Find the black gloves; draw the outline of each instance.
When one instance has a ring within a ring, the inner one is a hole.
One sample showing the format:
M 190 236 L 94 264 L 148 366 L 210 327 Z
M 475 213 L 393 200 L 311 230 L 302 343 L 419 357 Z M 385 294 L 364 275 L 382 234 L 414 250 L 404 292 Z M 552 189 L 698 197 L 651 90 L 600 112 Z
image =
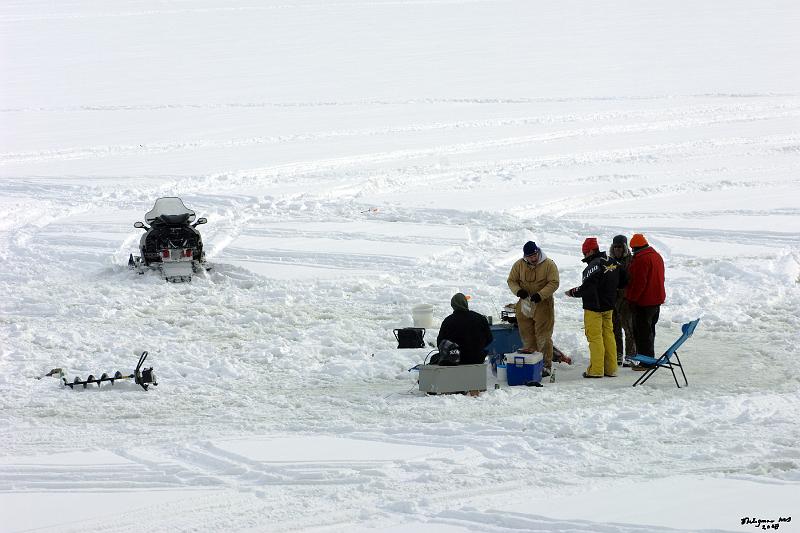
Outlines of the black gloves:
M 524 289 L 519 289 L 516 294 L 519 298 L 524 299 L 529 298 L 534 303 L 538 303 L 542 301 L 542 298 L 539 293 L 530 294 Z
M 538 303 L 542 301 L 542 298 L 539 293 L 529 294 L 525 289 L 521 289 L 516 292 L 517 297 L 523 299 L 530 298 L 531 302 Z
M 565 292 L 566 295 L 572 297 L 576 297 L 575 291 L 576 292 L 578 288 L 576 287 L 577 288 L 572 288 L 566 291 Z

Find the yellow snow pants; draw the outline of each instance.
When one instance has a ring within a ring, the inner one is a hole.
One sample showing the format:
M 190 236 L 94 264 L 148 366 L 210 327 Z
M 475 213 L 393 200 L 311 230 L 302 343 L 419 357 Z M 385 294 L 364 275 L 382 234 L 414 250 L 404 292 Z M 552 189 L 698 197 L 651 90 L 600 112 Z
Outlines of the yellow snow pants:
M 586 373 L 593 376 L 613 375 L 617 374 L 616 343 L 613 328 L 613 310 L 600 312 L 584 310 L 584 320 L 585 334 L 588 340 L 590 355 L 590 363 Z

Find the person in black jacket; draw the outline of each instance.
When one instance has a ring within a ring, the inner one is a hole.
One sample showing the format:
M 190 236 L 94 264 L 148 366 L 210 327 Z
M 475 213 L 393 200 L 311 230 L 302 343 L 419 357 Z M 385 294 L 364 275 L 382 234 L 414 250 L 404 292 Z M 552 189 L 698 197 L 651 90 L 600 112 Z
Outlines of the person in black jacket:
M 457 292 L 451 299 L 452 314 L 445 318 L 441 325 L 437 341 L 437 347 L 444 340 L 448 340 L 457 344 L 460 350 L 460 364 L 480 364 L 484 362 L 486 356 L 485 347 L 492 342 L 493 336 L 485 316 L 468 309 L 468 303 L 465 295 Z
M 612 313 L 616 303 L 618 288 L 624 287 L 627 280 L 618 262 L 599 251 L 599 246 L 596 238 L 587 238 L 581 247 L 584 257 L 583 262 L 588 264 L 582 275 L 582 284 L 565 292 L 570 297 L 581 297 L 583 301 L 585 333 L 589 344 L 590 356 L 590 364 L 583 376 L 589 378 L 616 377 L 618 367 L 616 355 L 617 350 L 613 327 Z

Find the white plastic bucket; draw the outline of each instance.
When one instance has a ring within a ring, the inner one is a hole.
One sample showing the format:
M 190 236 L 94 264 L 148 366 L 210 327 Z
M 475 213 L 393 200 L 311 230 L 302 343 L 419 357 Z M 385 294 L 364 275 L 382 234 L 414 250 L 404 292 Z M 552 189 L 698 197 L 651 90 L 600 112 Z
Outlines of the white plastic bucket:
M 412 307 L 412 316 L 414 327 L 429 328 L 433 328 L 433 312 L 434 306 L 430 304 L 419 304 Z
M 507 385 L 508 381 L 507 380 L 507 364 L 498 364 L 497 367 L 497 374 L 496 379 L 497 383 L 503 385 Z

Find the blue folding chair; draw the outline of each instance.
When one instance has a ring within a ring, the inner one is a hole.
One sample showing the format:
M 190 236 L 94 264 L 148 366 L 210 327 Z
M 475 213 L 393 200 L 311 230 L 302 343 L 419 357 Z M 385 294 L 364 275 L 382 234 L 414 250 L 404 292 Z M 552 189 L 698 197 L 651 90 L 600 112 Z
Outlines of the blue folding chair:
M 683 344 L 687 340 L 692 336 L 701 318 L 699 318 L 682 325 L 682 335 L 660 357 L 656 358 L 645 355 L 638 354 L 630 358 L 632 360 L 650 367 L 637 380 L 633 385 L 634 387 L 640 384 L 644 384 L 658 369 L 664 367 L 670 369 L 677 387 L 681 388 L 677 379 L 675 368 L 679 368 L 682 375 L 686 386 L 688 386 L 688 381 L 679 358 L 677 351 Z

